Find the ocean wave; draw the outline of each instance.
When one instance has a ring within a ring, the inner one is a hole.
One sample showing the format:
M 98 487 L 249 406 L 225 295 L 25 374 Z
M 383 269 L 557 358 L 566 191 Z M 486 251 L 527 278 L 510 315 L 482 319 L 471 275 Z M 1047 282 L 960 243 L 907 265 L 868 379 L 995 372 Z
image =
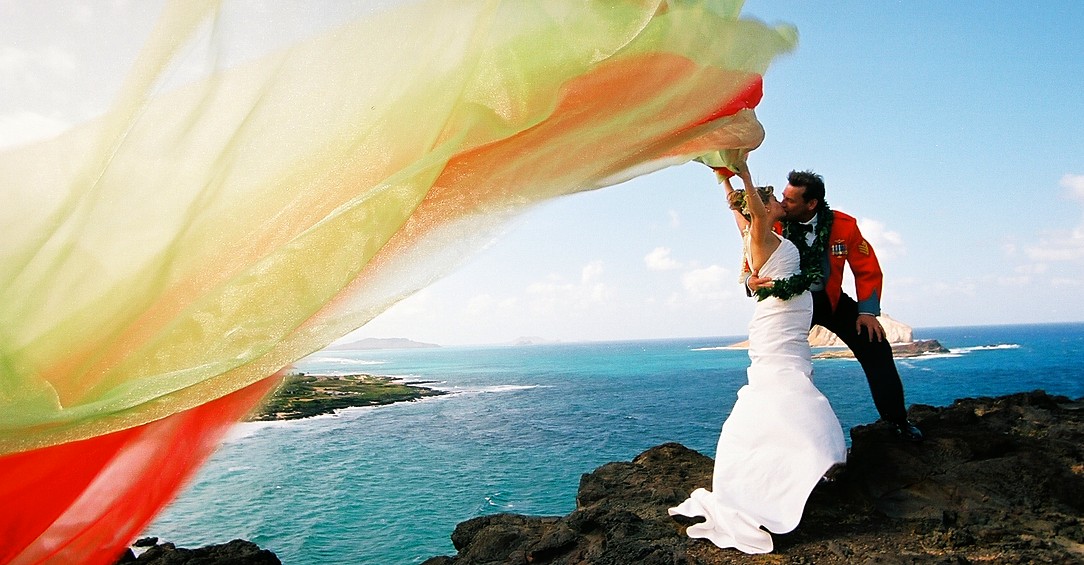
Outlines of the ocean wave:
M 903 367 L 911 370 L 927 372 L 932 372 L 933 369 L 926 367 L 922 367 L 918 364 L 909 362 L 911 359 L 897 359 L 896 363 L 898 367 Z
M 431 381 L 419 374 L 411 373 L 404 375 L 374 375 L 376 376 L 388 378 L 392 379 L 396 381 L 401 381 L 409 383 L 419 383 L 424 382 L 432 384 L 434 383 L 438 384 L 446 381 Z
M 477 509 L 477 513 L 489 513 L 497 509 L 501 511 L 507 512 L 515 508 L 515 504 L 507 500 L 503 492 L 495 492 L 483 497 L 484 502 L 479 505 Z
M 956 358 L 962 357 L 964 354 L 951 349 L 948 353 L 926 352 L 918 355 L 902 358 L 896 358 L 896 362 L 899 363 L 903 360 L 912 361 L 919 361 L 931 359 Z
M 734 345 L 729 345 L 727 346 L 709 346 L 694 348 L 690 348 L 689 351 L 707 351 L 730 350 L 743 350 L 748 348 L 746 347 Z
M 262 421 L 240 422 L 232 426 L 224 437 L 223 443 L 231 443 L 248 438 L 267 428 L 278 427 L 284 427 L 297 420 L 273 420 L 271 421 Z
M 486 386 L 474 388 L 460 388 L 456 387 L 446 388 L 441 388 L 436 385 L 431 387 L 453 394 L 482 394 L 511 392 L 541 388 L 553 388 L 553 385 L 514 385 L 508 384 L 506 385 L 500 385 Z
M 1021 348 L 1019 344 L 1008 343 L 1006 344 L 997 344 L 957 348 L 950 348 L 950 352 L 957 353 L 966 353 L 976 351 L 998 350 L 1015 349 Z
M 1010 350 L 1020 348 L 1020 344 L 1007 343 L 1002 344 L 997 344 L 965 347 L 959 348 L 949 348 L 948 352 L 927 352 L 914 356 L 902 358 L 896 358 L 896 363 L 911 368 L 916 368 L 914 364 L 906 363 L 910 361 L 921 361 L 933 359 L 959 358 L 971 353 L 978 351 Z
M 333 412 L 298 418 L 279 420 L 264 420 L 237 422 L 224 436 L 223 443 L 231 443 L 246 439 L 266 429 L 273 428 L 283 428 L 299 426 L 305 426 L 316 420 L 337 419 L 346 411 L 377 408 L 379 406 L 355 406 L 338 409 Z

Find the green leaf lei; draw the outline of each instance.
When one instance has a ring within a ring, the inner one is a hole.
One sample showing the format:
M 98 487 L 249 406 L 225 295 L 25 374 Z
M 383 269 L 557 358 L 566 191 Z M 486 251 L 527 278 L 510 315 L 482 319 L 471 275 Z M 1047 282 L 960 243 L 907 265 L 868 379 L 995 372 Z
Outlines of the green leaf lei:
M 823 201 L 817 215 L 817 232 L 812 245 L 806 243 L 805 233 L 794 229 L 795 222 L 783 222 L 783 236 L 795 244 L 799 252 L 801 272 L 784 279 L 773 280 L 772 286 L 756 289 L 755 294 L 758 301 L 774 296 L 783 300 L 787 300 L 806 291 L 815 283 L 823 279 L 824 273 L 824 260 L 826 248 L 834 217 L 826 201 Z

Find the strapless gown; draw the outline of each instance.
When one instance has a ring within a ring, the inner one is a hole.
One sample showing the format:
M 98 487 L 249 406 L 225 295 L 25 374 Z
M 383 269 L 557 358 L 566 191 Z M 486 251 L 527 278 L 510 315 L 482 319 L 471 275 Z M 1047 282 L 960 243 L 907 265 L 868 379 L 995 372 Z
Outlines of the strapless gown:
M 809 291 L 785 301 L 772 296 L 758 303 L 749 326 L 749 353 L 748 384 L 741 388 L 732 412 L 723 425 L 717 448 L 711 491 L 699 487 L 681 505 L 669 509 L 670 515 L 703 516 L 707 521 L 687 527 L 689 537 L 708 539 L 721 548 L 732 547 L 747 553 L 768 553 L 774 548 L 769 532 L 784 533 L 793 530 L 799 523 L 809 494 L 830 467 L 846 460 L 846 449 L 842 428 L 830 404 L 812 382 L 811 354 L 807 339 L 812 311 L 812 299 Z M 784 239 L 759 272 L 774 279 L 787 277 L 799 271 L 799 253 L 792 243 Z

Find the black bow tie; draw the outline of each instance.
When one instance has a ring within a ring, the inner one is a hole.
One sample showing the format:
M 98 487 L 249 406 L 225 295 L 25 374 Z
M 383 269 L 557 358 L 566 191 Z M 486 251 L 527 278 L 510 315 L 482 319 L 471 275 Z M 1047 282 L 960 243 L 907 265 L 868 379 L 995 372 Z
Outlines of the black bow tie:
M 795 233 L 800 235 L 805 233 L 812 232 L 813 228 L 812 224 L 800 223 L 797 222 L 792 224 L 792 229 Z

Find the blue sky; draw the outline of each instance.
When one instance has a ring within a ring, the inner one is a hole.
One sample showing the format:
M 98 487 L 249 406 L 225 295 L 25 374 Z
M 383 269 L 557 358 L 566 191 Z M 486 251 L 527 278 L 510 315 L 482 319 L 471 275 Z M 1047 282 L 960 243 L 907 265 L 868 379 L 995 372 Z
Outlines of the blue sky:
M 790 169 L 812 169 L 824 175 L 831 206 L 854 215 L 879 254 L 885 274 L 883 312 L 917 328 L 1084 320 L 1084 143 L 1079 139 L 1084 123 L 1084 3 L 1075 1 L 835 2 L 749 0 L 743 14 L 769 22 L 794 24 L 799 30 L 799 47 L 769 68 L 758 114 L 767 132 L 765 143 L 750 156 L 755 179 L 781 188 Z M 547 203 L 514 220 L 496 240 L 457 271 L 397 305 L 349 337 L 404 337 L 443 344 L 503 343 L 524 335 L 571 341 L 743 334 L 753 306 L 736 283 L 740 251 L 737 233 L 715 180 L 704 167 L 684 164 L 624 184 Z M 99 76 L 123 68 L 126 60 L 109 32 L 86 22 L 111 22 L 119 35 L 135 42 L 154 16 L 152 7 L 117 2 L 0 7 L 0 145 L 56 132 L 99 111 L 109 95 Z M 97 30 L 79 43 L 79 30 Z
M 765 76 L 765 97 L 757 112 L 766 129 L 766 141 L 749 159 L 757 181 L 782 186 L 790 169 L 812 169 L 825 176 L 830 205 L 856 216 L 878 252 L 886 274 L 883 312 L 916 328 L 1084 320 L 1084 141 L 1084 40 L 1078 26 L 1084 19 L 1084 2 L 813 2 L 749 0 L 743 14 L 771 23 L 791 23 L 799 29 L 799 49 L 779 59 Z M 591 340 L 743 334 L 752 306 L 735 283 L 740 250 L 737 234 L 715 181 L 704 168 L 691 164 L 655 173 L 609 189 L 567 197 L 526 214 L 473 262 L 368 324 L 357 336 L 402 336 L 445 344 L 501 342 L 523 335 L 566 340 Z

